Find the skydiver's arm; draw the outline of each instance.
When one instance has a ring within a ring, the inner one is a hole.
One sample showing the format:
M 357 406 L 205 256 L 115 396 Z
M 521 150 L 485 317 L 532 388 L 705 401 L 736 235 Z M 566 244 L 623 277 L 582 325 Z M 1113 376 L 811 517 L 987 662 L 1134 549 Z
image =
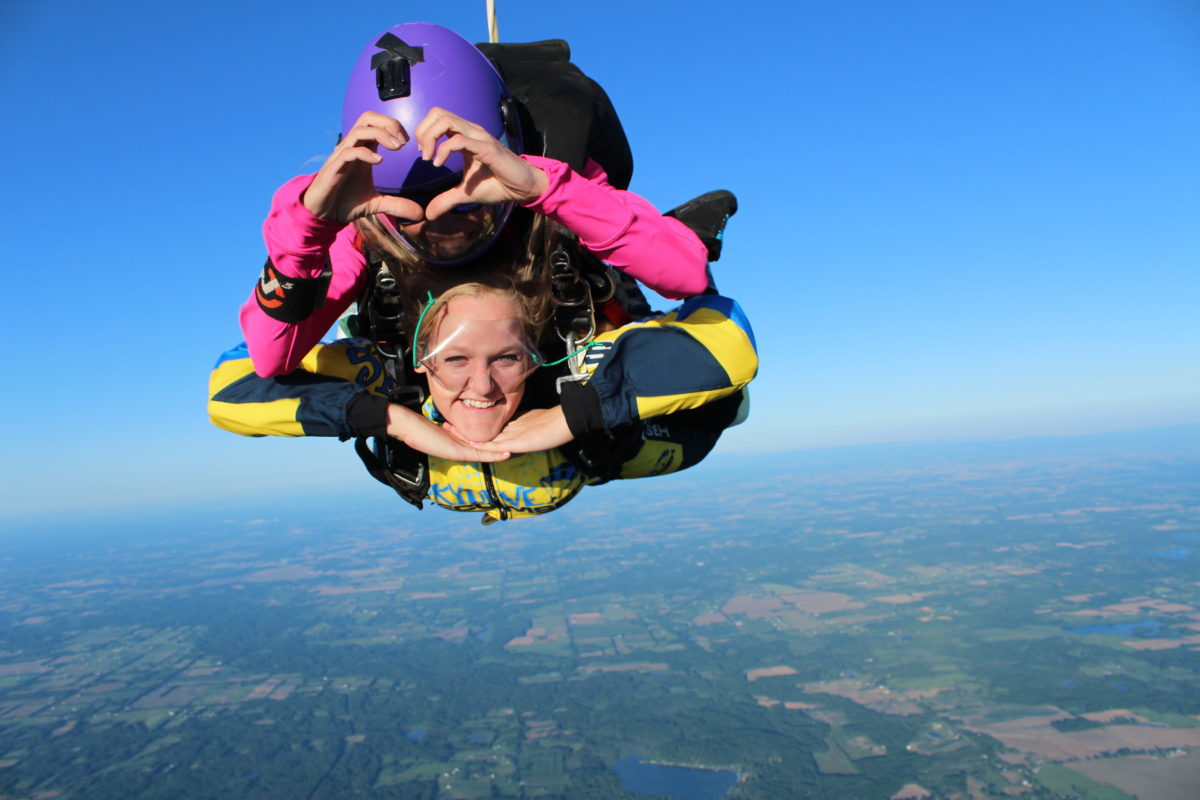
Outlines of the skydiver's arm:
M 458 461 L 498 461 L 509 457 L 509 452 L 495 449 L 485 452 L 457 441 L 436 424 L 370 390 L 379 388 L 382 371 L 363 355 L 367 349 L 341 343 L 317 346 L 302 360 L 302 368 L 283 376 L 264 378 L 256 374 L 243 348 L 237 348 L 225 354 L 210 376 L 208 411 L 214 426 L 246 436 L 324 436 L 345 439 L 360 436 L 392 436 L 425 454 Z
M 539 156 L 516 156 L 481 127 L 435 107 L 419 125 L 414 135 L 425 156 L 439 166 L 451 152 L 460 152 L 466 165 L 462 183 L 431 200 L 426 211 L 431 220 L 458 204 L 474 202 L 493 203 L 515 200 L 563 225 L 576 234 L 589 251 L 667 297 L 682 298 L 703 292 L 707 286 L 707 250 L 693 231 L 679 221 L 662 216 L 650 203 L 635 194 L 611 187 L 602 168 L 589 159 L 581 176 L 563 162 Z
M 585 382 L 565 383 L 560 399 L 568 426 L 575 439 L 612 431 L 627 424 L 705 405 L 733 394 L 747 385 L 757 373 L 758 360 L 752 330 L 740 307 L 732 300 L 715 294 L 695 297 L 670 313 L 598 336 L 584 363 L 591 374 Z
M 609 186 L 605 172 L 590 159 L 581 175 L 562 162 L 537 156 L 522 157 L 544 171 L 548 180 L 547 190 L 527 207 L 560 223 L 578 236 L 580 243 L 604 261 L 620 269 L 665 297 L 679 299 L 703 292 L 707 287 L 707 251 L 695 233 L 676 219 L 664 216 L 641 196 Z
M 355 232 L 352 226 L 317 217 L 303 205 L 302 196 L 315 176 L 307 175 L 291 179 L 276 192 L 263 231 L 269 257 L 259 281 L 240 311 L 241 326 L 257 373 L 264 377 L 284 375 L 293 371 L 361 292 L 365 271 L 365 258 L 354 245 Z
M 246 436 L 324 436 L 345 439 L 359 435 L 384 435 L 387 400 L 370 392 L 380 381 L 369 381 L 375 370 L 369 362 L 348 354 L 350 347 L 336 344 L 317 346 L 302 362 L 304 367 L 286 375 L 264 378 L 257 374 L 244 346 L 224 353 L 210 376 L 208 409 L 211 421 L 218 427 Z
M 258 374 L 265 377 L 289 374 L 299 366 L 301 360 L 360 293 L 365 273 L 365 259 L 355 244 L 354 219 L 382 212 L 411 218 L 421 210 L 412 200 L 377 193 L 372 182 L 372 165 L 380 161 L 379 148 L 396 150 L 406 145 L 409 137 L 396 120 L 374 112 L 365 112 L 337 145 L 317 174 L 294 178 L 276 192 L 263 231 L 269 257 L 258 285 L 241 311 L 243 330 Z

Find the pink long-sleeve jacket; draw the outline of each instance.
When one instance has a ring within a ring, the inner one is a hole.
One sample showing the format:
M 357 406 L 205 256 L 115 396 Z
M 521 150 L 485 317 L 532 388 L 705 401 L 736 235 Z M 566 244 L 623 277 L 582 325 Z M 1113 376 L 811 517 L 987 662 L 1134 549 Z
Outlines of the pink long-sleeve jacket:
M 534 156 L 521 156 L 547 174 L 548 186 L 543 195 L 525 206 L 570 229 L 587 249 L 665 297 L 677 299 L 701 293 L 706 287 L 706 249 L 697 236 L 678 220 L 662 216 L 649 202 L 635 194 L 611 187 L 603 170 L 590 160 L 581 175 L 560 161 Z M 296 323 L 281 322 L 267 315 L 260 307 L 255 289 L 240 311 L 241 324 L 256 373 L 264 378 L 290 373 L 362 292 L 366 275 L 366 257 L 355 245 L 355 226 L 315 217 L 300 200 L 314 176 L 305 174 L 287 182 L 276 192 L 263 231 L 270 259 L 279 276 L 297 278 L 317 278 L 328 264 L 333 268 L 325 300 L 308 318 Z

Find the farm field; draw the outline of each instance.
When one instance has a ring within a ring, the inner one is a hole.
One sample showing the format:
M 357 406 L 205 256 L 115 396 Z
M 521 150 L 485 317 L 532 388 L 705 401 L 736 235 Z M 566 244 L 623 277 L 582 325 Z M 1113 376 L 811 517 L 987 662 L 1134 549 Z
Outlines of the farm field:
M 383 506 L 250 522 L 242 512 L 24 536 L 13 532 L 0 571 L 0 796 L 13 799 L 174 797 L 635 798 L 639 789 L 621 777 L 680 767 L 704 768 L 727 798 L 999 797 L 1184 800 L 1200 781 L 1200 588 L 1195 561 L 1200 532 L 1196 456 L 1156 452 L 1122 456 L 952 458 L 897 466 L 781 471 L 722 481 L 720 503 L 702 475 L 666 493 L 619 487 L 638 514 L 617 527 L 605 505 L 582 502 L 546 519 L 481 528 L 476 519 Z

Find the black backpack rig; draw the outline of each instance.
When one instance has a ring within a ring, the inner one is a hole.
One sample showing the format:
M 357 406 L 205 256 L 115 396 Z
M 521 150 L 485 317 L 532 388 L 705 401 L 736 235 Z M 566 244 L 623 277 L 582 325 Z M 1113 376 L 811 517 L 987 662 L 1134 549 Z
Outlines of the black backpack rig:
M 515 102 L 525 152 L 558 159 L 580 173 L 589 159 L 601 165 L 614 188 L 627 189 L 633 174 L 633 155 L 616 110 L 604 89 L 571 62 L 568 42 L 557 39 L 530 43 L 482 43 L 476 45 L 498 70 Z M 557 225 L 550 260 L 551 293 L 554 307 L 553 325 L 566 353 L 573 353 L 591 341 L 597 331 L 597 314 L 602 314 L 617 326 L 654 313 L 635 280 L 611 267 L 578 244 L 573 234 Z M 411 346 L 403 322 L 401 289 L 385 260 L 371 248 L 366 249 L 368 273 L 364 291 L 349 325 L 351 334 L 374 340 L 394 387 L 388 399 L 419 412 L 426 393 L 407 356 Z M 357 437 L 354 448 L 371 475 L 420 510 L 430 487 L 426 456 L 398 440 L 385 437 Z M 691 227 L 706 245 L 710 262 L 719 258 L 724 225 L 737 209 L 736 198 L 728 191 L 709 192 L 667 213 Z M 568 455 L 596 478 L 612 477 L 630 447 L 611 442 L 569 448 Z M 556 383 L 583 379 L 581 354 L 570 360 Z

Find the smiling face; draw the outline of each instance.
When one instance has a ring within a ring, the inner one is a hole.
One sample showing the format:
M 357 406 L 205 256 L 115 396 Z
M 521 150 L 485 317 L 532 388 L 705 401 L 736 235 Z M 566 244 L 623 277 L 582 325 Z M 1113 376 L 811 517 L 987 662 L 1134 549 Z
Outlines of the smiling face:
M 427 374 L 430 394 L 440 414 L 469 440 L 483 442 L 492 440 L 513 417 L 524 394 L 525 380 L 537 365 L 537 357 L 529 344 L 517 304 L 501 293 L 485 291 L 478 294 L 455 296 L 447 302 L 423 346 L 417 371 Z

